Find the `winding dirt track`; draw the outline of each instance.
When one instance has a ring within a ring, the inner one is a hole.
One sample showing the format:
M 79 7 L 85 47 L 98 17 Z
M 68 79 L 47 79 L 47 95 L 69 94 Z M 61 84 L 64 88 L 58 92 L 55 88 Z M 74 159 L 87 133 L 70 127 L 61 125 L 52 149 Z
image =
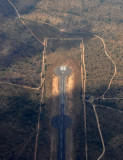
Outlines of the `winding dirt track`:
M 8 1 L 15 10 L 19 19 L 20 19 L 20 15 L 17 9 L 10 0 L 8 0 Z
M 15 84 L 7 82 L 0 82 L 0 84 L 11 85 L 12 86 L 25 88 L 25 89 L 38 90 L 40 89 L 40 87 L 38 88 L 34 88 L 26 86 Z
M 17 160 L 18 160 L 18 159 L 24 151 L 27 146 L 30 142 L 32 137 L 30 136 L 28 140 L 20 151 L 16 158 L 14 159 Z
M 45 76 L 42 75 L 45 74 L 45 59 L 46 53 L 47 39 L 44 39 L 44 44 L 43 59 L 42 67 L 41 78 L 41 87 L 42 85 L 41 94 L 41 98 L 39 112 L 38 118 L 37 131 L 35 143 L 34 158 L 34 160 L 38 159 L 37 158 L 37 154 L 38 142 L 40 127 L 40 117 L 41 113 L 42 109 L 41 111 L 41 106 L 43 102 L 44 94 L 44 86 Z
M 105 100 L 123 100 L 123 98 L 102 98 Z
M 39 40 L 39 39 L 31 30 L 25 23 L 22 19 L 21 21 L 21 17 L 17 9 L 10 0 L 8 0 L 8 1 L 15 10 L 17 14 L 17 15 L 20 20 L 26 27 L 30 32 L 36 39 L 40 44 L 44 46 L 43 57 L 42 69 L 41 76 L 41 87 L 37 88 L 38 89 L 42 88 L 41 91 L 41 98 L 39 112 L 38 118 L 37 131 L 35 143 L 34 158 L 34 160 L 38 159 L 37 158 L 37 154 L 38 140 L 39 136 L 40 124 L 41 107 L 41 105 L 43 102 L 44 87 L 44 80 L 45 76 L 44 78 L 43 75 L 45 72 L 45 60 L 46 54 L 45 56 L 46 51 L 45 49 L 46 43 L 46 39 L 44 39 L 44 43 Z M 31 89 L 36 89 L 34 88 L 28 87 L 26 86 L 16 85 L 9 83 L 7 84 L 12 85 L 26 88 Z M 8 83 L 3 82 L 2 83 L 6 84 Z
M 110 81 L 106 90 L 102 95 L 103 96 L 101 96 L 97 98 L 93 99 L 93 101 L 89 100 L 85 100 L 88 102 L 93 106 L 93 108 L 95 115 L 97 123 L 97 125 L 99 132 L 102 144 L 103 149 L 102 153 L 98 158 L 97 160 L 99 160 L 104 156 L 105 152 L 105 146 L 101 130 L 99 120 L 98 115 L 96 111 L 96 106 L 98 105 L 94 105 L 93 102 L 95 99 L 114 99 L 118 100 L 121 98 L 105 98 L 105 95 L 108 91 L 109 90 L 113 80 L 117 72 L 116 64 L 115 63 L 111 57 L 109 55 L 106 50 L 106 45 L 103 39 L 103 38 L 100 37 L 96 35 L 94 36 L 98 38 L 103 42 L 104 48 L 104 49 L 106 56 L 110 59 L 114 66 L 114 73 Z M 108 109 L 110 108 L 108 107 L 107 107 Z M 113 110 L 115 109 L 110 109 Z
M 95 35 L 95 37 L 99 38 L 102 42 L 104 46 L 104 50 L 107 57 L 110 59 L 114 66 L 114 73 L 108 85 L 107 90 L 103 93 L 104 94 L 96 99 L 102 98 L 103 100 L 106 93 L 107 93 L 110 88 L 110 87 L 115 76 L 117 72 L 117 68 L 115 63 L 111 57 L 111 55 L 110 57 L 106 50 L 106 45 L 103 38 L 99 37 L 100 36 Z
M 31 30 L 25 23 L 21 18 L 21 17 L 17 9 L 14 5 L 10 0 L 8 0 L 8 1 L 15 10 L 17 14 L 18 17 L 23 24 L 24 26 L 25 24 L 25 26 L 30 32 L 37 40 L 37 41 L 43 45 L 44 45 L 42 41 L 41 43 L 41 41 Z
M 96 106 L 91 103 L 91 104 L 93 107 L 93 108 L 95 115 L 96 119 L 99 132 L 102 144 L 103 148 L 103 152 L 102 153 L 97 160 L 99 160 L 104 156 L 105 152 L 105 146 L 102 134 L 100 127 L 100 125 L 98 115 L 96 111 Z
M 31 30 L 25 23 L 22 19 L 21 21 L 21 17 L 17 9 L 14 5 L 10 0 L 8 0 L 8 1 L 13 8 L 14 8 L 16 12 L 18 17 L 23 24 L 23 25 L 27 26 L 26 27 L 30 32 L 36 39 L 41 45 L 44 45 L 44 43 L 40 41 L 40 40 Z M 26 86 L 22 85 L 15 84 L 7 82 L 0 82 L 0 84 L 12 85 L 13 86 L 18 87 L 22 87 L 26 89 L 38 90 L 42 87 L 42 83 L 40 87 L 36 88 Z
M 82 39 L 81 51 L 82 49 L 81 60 L 82 64 L 81 65 L 81 70 L 82 82 L 82 86 L 83 92 L 82 99 L 84 106 L 84 121 L 85 139 L 85 148 L 86 160 L 88 160 L 87 145 L 87 136 L 86 119 L 86 106 L 85 101 L 87 101 L 86 99 L 85 100 L 86 83 L 86 72 L 84 56 L 84 44 Z M 43 83 L 44 83 L 43 73 L 45 68 L 45 64 L 44 62 L 46 55 L 45 56 L 45 51 L 46 41 L 42 42 L 41 41 L 31 30 L 21 18 L 27 19 L 27 18 L 20 16 L 20 15 L 17 9 L 10 0 L 8 0 L 8 1 L 15 10 L 17 14 L 18 17 L 23 24 L 30 32 L 41 45 L 44 45 L 43 58 L 42 68 L 41 77 L 41 85 L 42 89 L 41 100 L 41 104 L 43 103 L 43 99 L 44 87 Z M 109 90 L 113 80 L 117 72 L 116 64 L 115 64 L 113 60 L 109 55 L 106 50 L 106 46 L 104 41 L 103 38 L 99 37 L 100 36 L 95 35 L 95 37 L 99 38 L 102 42 L 104 46 L 104 50 L 107 57 L 110 59 L 114 66 L 114 73 L 110 81 L 106 90 L 103 94 L 103 95 L 94 99 L 100 99 L 98 98 L 105 99 L 104 97 L 105 95 L 108 91 Z M 100 127 L 99 119 L 96 110 L 96 105 L 92 104 L 94 103 L 89 101 L 88 102 L 93 106 L 93 108 L 95 115 L 99 132 L 103 148 L 102 154 L 101 154 L 97 160 L 100 160 L 103 156 L 105 153 L 105 146 L 102 134 Z M 34 160 L 36 160 L 37 156 L 38 138 L 39 137 L 40 123 L 41 106 L 40 104 L 39 112 L 37 128 L 36 140 L 35 143 Z M 6 84 L 21 87 L 28 89 L 38 90 L 41 88 L 33 88 L 25 86 L 18 85 L 10 83 L 2 82 L 0 82 L 2 84 Z M 38 22 L 46 24 L 55 28 L 62 32 L 64 32 L 64 31 L 50 24 L 42 22 L 43 21 L 36 21 Z M 115 99 L 120 100 L 117 98 L 112 98 Z M 33 19 L 29 19 L 27 20 L 31 20 Z M 37 20 L 32 20 L 35 21 Z
M 83 39 L 82 38 L 82 43 L 80 45 L 80 49 L 82 54 L 81 55 L 81 73 L 82 87 L 83 92 L 82 96 L 82 100 L 84 107 L 84 125 L 85 139 L 85 152 L 86 160 L 88 160 L 88 153 L 87 138 L 87 131 L 86 116 L 86 107 L 85 98 L 86 84 L 86 71 L 85 64 L 85 60 L 84 56 L 85 58 L 84 51 L 85 51 Z
M 95 106 L 108 109 L 122 114 L 123 112 L 123 111 L 122 111 L 118 109 L 116 109 L 109 107 L 101 105 L 95 105 Z
M 83 98 L 82 96 L 84 107 L 84 121 L 85 125 L 84 123 L 85 127 L 85 148 L 86 156 L 86 160 L 88 159 L 88 155 L 87 150 L 88 149 L 87 146 L 87 135 L 86 120 L 86 106 L 85 101 L 86 101 L 90 103 L 93 107 L 93 108 L 95 115 L 97 123 L 97 125 L 100 136 L 103 148 L 102 154 L 101 154 L 97 160 L 100 160 L 103 156 L 105 153 L 105 146 L 102 134 L 100 127 L 100 125 L 98 115 L 96 111 L 96 108 L 94 104 L 92 104 L 94 103 L 88 100 L 88 101 L 85 99 L 86 84 L 86 70 L 84 56 L 85 53 L 84 52 L 85 48 L 84 50 L 84 44 L 82 39 L 83 49 L 83 53 L 82 51 L 83 55 L 81 56 L 81 60 L 83 67 L 82 65 L 83 70 L 82 75 L 83 73 L 83 79 L 82 83 L 83 81 L 82 87 L 83 85 Z
M 41 21 L 33 19 L 27 18 L 23 16 L 20 16 L 20 18 L 21 18 L 32 21 L 38 22 L 44 24 L 45 24 L 54 28 L 60 31 L 60 32 L 64 32 L 64 30 L 57 27 L 51 24 Z

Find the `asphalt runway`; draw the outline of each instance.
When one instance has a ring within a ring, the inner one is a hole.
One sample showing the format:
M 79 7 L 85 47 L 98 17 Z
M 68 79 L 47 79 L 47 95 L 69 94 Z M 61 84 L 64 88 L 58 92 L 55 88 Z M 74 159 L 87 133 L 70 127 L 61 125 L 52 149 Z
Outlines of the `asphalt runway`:
M 72 121 L 70 117 L 66 115 L 65 114 L 65 110 L 66 94 L 66 77 L 68 77 L 72 72 L 72 71 L 69 67 L 65 66 L 61 66 L 55 69 L 55 74 L 60 77 L 59 88 L 60 94 L 59 96 L 60 100 L 59 111 L 59 115 L 55 116 L 52 121 L 53 126 L 58 129 L 58 149 L 57 160 L 63 160 L 67 159 L 65 157 L 65 143 L 66 135 L 65 137 L 66 130 L 72 123 Z

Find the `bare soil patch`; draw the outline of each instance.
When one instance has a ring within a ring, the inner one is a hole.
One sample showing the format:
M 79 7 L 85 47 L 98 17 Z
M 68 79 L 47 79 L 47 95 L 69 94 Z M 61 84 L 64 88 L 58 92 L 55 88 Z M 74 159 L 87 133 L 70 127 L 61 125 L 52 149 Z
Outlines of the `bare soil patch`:
M 65 114 L 71 117 L 72 119 L 72 126 L 68 129 L 66 131 L 66 159 L 70 160 L 73 159 L 74 155 L 74 147 L 73 136 L 73 132 L 76 122 L 76 118 L 79 114 L 82 106 L 81 104 L 81 100 L 80 96 L 81 92 L 81 77 L 80 54 L 80 50 L 79 45 L 80 47 L 80 43 L 78 40 L 78 46 L 73 48 L 69 46 L 69 49 L 57 48 L 56 48 L 55 52 L 50 52 L 49 54 L 49 47 L 48 49 L 46 66 L 47 65 L 46 79 L 45 83 L 46 89 L 45 99 L 46 97 L 46 103 L 48 107 L 48 113 L 51 121 L 53 117 L 59 114 L 59 79 L 55 74 L 54 72 L 55 68 L 61 65 L 65 65 L 71 68 L 72 70 L 72 74 L 67 78 L 66 83 L 66 90 L 67 94 L 66 95 L 66 99 Z M 56 129 L 54 129 L 50 124 L 50 132 L 51 142 L 50 149 L 51 159 L 49 160 L 57 159 L 57 136 L 58 134 Z M 50 40 L 50 44 L 51 46 L 51 42 Z M 70 42 L 69 40 L 69 44 L 70 46 Z

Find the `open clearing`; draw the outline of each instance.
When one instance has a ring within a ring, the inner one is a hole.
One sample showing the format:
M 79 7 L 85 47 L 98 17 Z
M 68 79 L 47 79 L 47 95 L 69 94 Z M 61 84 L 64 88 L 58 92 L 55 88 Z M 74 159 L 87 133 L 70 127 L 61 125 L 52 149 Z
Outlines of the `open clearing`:
M 66 137 L 66 159 L 80 159 L 115 160 L 121 160 L 121 148 L 122 130 L 121 125 L 123 100 L 122 95 L 123 91 L 121 87 L 122 81 L 121 77 L 122 75 L 122 58 L 111 54 L 108 50 L 107 39 L 105 40 L 97 35 L 88 39 L 73 38 L 71 35 L 70 38 L 58 38 L 63 30 L 53 25 L 58 25 L 56 21 L 62 24 L 62 20 L 54 16 L 54 18 L 48 17 L 51 21 L 51 25 L 42 15 L 41 20 L 32 19 L 34 15 L 24 17 L 20 15 L 17 9 L 10 0 L 7 0 L 15 10 L 19 19 L 23 26 L 27 29 L 29 34 L 33 37 L 33 42 L 39 42 L 41 49 L 42 57 L 40 57 L 40 53 L 33 59 L 27 59 L 24 63 L 14 64 L 17 68 L 11 67 L 4 71 L 3 69 L 0 71 L 2 75 L 0 85 L 1 90 L 0 97 L 0 101 L 2 105 L 1 110 L 1 137 L 2 137 L 0 146 L 1 150 L 0 156 L 4 159 L 25 159 L 27 158 L 36 160 L 41 158 L 51 160 L 57 159 L 57 132 L 51 125 L 51 121 L 52 117 L 58 114 L 59 96 L 58 79 L 54 74 L 54 69 L 61 65 L 69 66 L 72 70 L 72 75 L 67 80 L 67 101 L 66 99 L 67 106 L 65 113 L 71 117 L 73 121 L 73 125 L 67 130 Z M 24 75 L 23 76 L 24 69 L 23 64 L 24 64 L 30 74 Z M 5 144 L 3 145 L 3 139 L 6 139 L 9 145 Z M 38 27 L 41 27 L 44 32 L 39 32 Z M 68 2 L 66 3 L 66 7 L 73 4 Z M 52 30 L 52 34 L 48 32 L 48 28 Z M 6 74 L 11 71 L 12 75 Z M 35 68 L 30 69 L 31 65 Z M 32 78 L 37 76 L 36 80 Z M 35 69 L 37 73 L 35 76 Z M 31 75 L 30 82 L 29 79 L 30 75 Z M 18 136 L 15 135 L 19 132 Z

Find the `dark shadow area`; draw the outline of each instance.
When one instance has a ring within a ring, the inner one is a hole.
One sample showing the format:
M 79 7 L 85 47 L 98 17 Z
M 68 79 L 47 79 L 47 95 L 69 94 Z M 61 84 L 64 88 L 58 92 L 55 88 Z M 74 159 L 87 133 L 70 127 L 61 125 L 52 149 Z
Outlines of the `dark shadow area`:
M 36 131 L 40 102 L 40 97 L 38 99 L 30 97 L 26 91 L 21 94 L 17 96 L 17 86 L 12 94 L 8 96 L 3 94 L 0 98 L 0 159 L 11 160 L 33 160 L 35 143 Z M 1 24 L 0 31 L 0 67 L 3 69 L 10 67 L 17 62 L 23 62 L 27 58 L 33 58 L 33 56 L 40 52 L 42 57 L 43 47 L 30 33 L 27 29 L 20 21 L 16 21 L 18 18 L 16 13 L 13 7 L 9 4 L 7 0 L 1 0 L 0 7 L 0 20 Z M 122 138 L 123 131 L 122 124 L 122 114 L 118 113 L 114 111 L 97 107 L 97 111 L 106 148 L 106 153 L 103 160 L 121 160 L 122 150 L 121 142 Z M 77 86 L 79 87 L 74 88 L 73 93 L 74 98 L 73 101 L 74 107 L 72 111 L 74 114 L 74 121 L 72 122 L 73 137 L 74 151 L 73 155 L 75 160 L 80 160 L 85 159 L 85 144 L 84 121 L 84 110 L 81 98 L 82 93 L 81 86 Z M 48 104 L 52 104 L 53 98 L 58 99 L 58 97 L 51 97 L 47 99 L 44 96 L 44 102 L 45 103 L 41 104 L 42 112 L 40 116 L 40 128 L 38 144 L 37 159 L 50 160 L 50 149 L 51 121 L 53 117 L 58 114 L 51 116 L 51 105 L 49 106 Z M 45 38 L 82 38 L 86 41 L 93 37 L 92 26 L 86 26 L 85 28 L 81 29 L 72 30 L 71 32 L 61 32 L 53 27 L 48 25 L 30 21 L 24 20 L 24 21 L 30 28 L 39 39 L 43 42 Z M 93 107 L 86 103 L 87 117 L 87 129 L 88 153 L 89 159 L 94 160 L 101 154 L 102 150 L 102 146 L 97 128 L 96 121 L 92 108 Z M 15 2 L 21 14 L 24 13 L 28 13 L 34 9 L 34 5 L 38 0 L 34 1 L 28 0 L 27 1 L 23 0 L 17 2 L 17 0 L 13 2 Z M 73 41 L 72 45 L 67 41 L 66 42 L 58 41 L 58 39 L 52 42 L 54 47 L 49 49 L 55 52 L 59 46 L 64 46 L 66 50 L 70 49 L 73 45 L 73 47 L 78 46 L 78 42 Z M 121 109 L 122 103 L 119 104 L 116 100 L 102 100 L 94 101 L 94 103 L 98 105 L 102 105 L 113 108 L 117 109 Z M 95 92 L 86 93 L 86 97 L 90 100 L 90 96 L 101 96 L 103 92 L 107 89 L 107 86 L 102 86 L 99 88 L 95 88 Z M 110 89 L 110 91 L 105 95 L 111 97 L 117 96 L 116 91 L 120 93 L 123 89 L 119 86 L 115 86 Z M 71 122 L 65 117 L 67 126 L 71 124 Z M 78 96 L 81 100 L 78 102 L 75 101 Z M 58 125 L 57 123 L 56 125 L 57 119 L 56 117 L 55 122 L 56 129 Z M 34 96 L 38 97 L 40 94 L 38 93 Z M 3 87 L 1 90 L 1 94 L 4 89 Z M 101 21 L 106 19 L 100 18 Z M 49 41 L 48 47 L 50 44 L 50 39 Z M 6 93 L 10 90 L 8 89 Z
M 15 0 L 11 0 L 11 1 L 17 8 L 20 14 L 27 14 L 31 12 L 35 9 L 35 5 L 36 6 L 39 1 L 40 3 L 40 0 L 19 0 L 21 1 Z
M 0 5 L 1 10 L 0 12 L 1 16 L 0 18 L 2 25 L 0 29 L 0 42 L 1 40 L 0 47 L 0 51 L 4 53 L 5 48 L 9 49 L 5 51 L 5 53 L 0 55 L 0 66 L 3 67 L 8 67 L 15 62 L 22 60 L 27 56 L 28 57 L 32 56 L 34 54 L 43 50 L 43 44 L 41 47 L 38 41 L 31 35 L 31 34 L 28 30 L 21 22 L 20 20 L 16 21 L 16 19 L 18 19 L 17 15 L 14 9 L 9 3 L 7 0 L 5 1 L 2 0 L 1 7 Z M 91 31 L 91 27 L 89 26 L 83 29 L 79 30 L 73 30 L 71 33 L 67 32 L 61 32 L 57 29 L 46 24 L 43 24 L 32 21 L 22 19 L 34 33 L 43 43 L 45 37 L 46 38 L 82 38 L 87 39 L 93 37 L 93 33 Z M 32 2 L 26 1 L 18 1 L 20 2 L 15 1 L 15 2 L 18 9 L 20 5 L 20 11 L 25 6 L 30 7 L 38 2 L 38 0 L 36 1 L 30 1 Z M 9 21 L 5 19 L 8 15 Z M 3 19 L 4 19 L 4 23 L 2 23 Z M 15 19 L 13 20 L 12 15 Z
M 58 140 L 57 155 L 57 160 L 61 160 L 60 159 L 64 160 L 66 159 L 65 156 L 67 152 L 66 151 L 66 140 L 65 142 L 66 138 L 66 132 L 67 128 L 69 128 L 72 124 L 72 119 L 68 116 L 64 114 L 65 115 L 60 114 L 62 115 L 56 115 L 56 116 L 52 118 L 51 123 L 53 127 L 57 129 L 58 135 Z
M 12 6 L 9 4 L 8 0 L 1 0 L 0 5 L 0 22 L 2 23 L 6 20 L 8 20 L 8 18 L 12 18 L 12 19 L 16 17 L 16 13 Z
M 1 51 L 0 58 L 0 66 L 3 67 L 8 67 L 17 62 L 18 61 L 23 61 L 26 57 L 29 58 L 35 55 L 39 52 L 42 54 L 43 49 L 43 45 L 38 42 L 29 32 L 25 26 L 19 21 L 13 21 L 15 22 L 10 21 L 9 24 L 7 21 L 6 24 L 2 25 L 2 27 L 0 31 L 0 40 L 1 42 L 0 47 Z
M 37 37 L 42 41 L 45 39 L 43 38 L 82 38 L 86 40 L 87 40 L 93 37 L 94 36 L 91 30 L 91 27 L 84 28 L 80 30 L 75 30 L 74 32 L 74 30 L 71 32 L 62 32 L 59 30 L 49 25 L 40 23 L 38 22 L 33 21 L 29 20 L 22 19 L 24 20 L 24 21 Z
M 107 90 L 107 86 L 104 85 L 99 88 L 95 88 L 95 91 L 91 92 L 92 93 L 86 92 L 86 100 L 89 100 L 91 97 L 91 95 L 94 99 L 95 97 L 94 104 L 99 105 L 106 106 L 104 107 L 109 107 L 113 109 L 118 109 L 122 111 L 123 110 L 122 103 L 123 105 L 123 100 L 121 99 L 117 100 L 119 99 L 117 98 L 122 98 L 123 88 L 121 86 L 111 85 L 111 87 L 105 95 L 104 97 L 108 99 L 100 99 L 102 98 L 96 99 L 97 98 L 103 95 L 103 93 Z M 115 99 L 116 97 L 117 99 Z
M 72 39 L 74 40 L 70 39 L 66 40 L 68 39 L 65 40 L 65 39 L 62 40 L 58 38 L 59 39 L 55 38 L 57 39 L 48 39 L 47 44 L 47 49 L 46 47 L 47 54 L 49 54 L 53 52 L 57 51 L 57 49 L 61 48 L 62 50 L 62 46 L 66 52 L 66 50 L 69 50 L 75 47 L 80 47 L 81 39 L 76 40 L 78 39 Z
M 23 20 L 32 31 L 43 43 L 45 37 L 46 38 L 60 38 L 61 36 L 61 32 L 57 29 L 53 27 L 46 24 L 41 23 L 29 20 L 27 20 L 23 19 Z
M 82 28 L 77 27 L 79 28 L 77 28 L 75 24 L 75 29 L 74 29 L 69 33 L 68 31 L 67 36 L 67 37 L 72 38 L 80 38 L 84 39 L 85 42 L 94 37 L 94 34 L 92 30 L 93 26 L 92 28 L 92 24 L 85 20 L 81 22 L 81 24 L 86 25 Z
M 57 115 L 53 117 L 51 123 L 53 127 L 59 130 L 60 126 L 60 122 L 62 115 Z M 63 119 L 64 127 L 65 129 L 69 128 L 72 124 L 72 120 L 69 116 L 65 115 L 63 115 Z
M 87 29 L 89 28 L 84 28 L 86 29 L 82 29 L 80 33 L 80 31 L 76 31 L 69 33 L 70 32 L 66 32 L 66 34 L 63 34 L 63 38 L 82 38 L 86 41 L 93 37 L 94 36 L 92 32 L 89 30 Z
M 94 111 L 92 105 L 90 103 L 86 103 L 87 121 L 87 136 L 88 152 L 88 159 L 93 160 L 98 159 L 99 155 L 101 155 L 102 149 L 102 145 L 101 140 L 98 129 L 97 124 L 97 123 Z
M 39 106 L 39 101 L 32 100 L 27 93 L 17 96 L 10 96 L 6 97 L 4 96 L 0 96 L 0 102 L 1 104 L 7 101 L 7 108 L 1 108 L 0 121 L 1 126 L 0 139 L 0 159 L 6 159 L 10 160 L 11 159 L 15 160 L 22 149 L 22 153 L 18 159 L 30 160 L 33 159 L 35 142 L 36 128 L 38 118 Z M 113 111 L 96 107 L 99 117 L 99 119 L 104 140 L 106 147 L 106 158 L 103 158 L 104 160 L 109 159 L 114 156 L 115 157 L 121 153 L 120 140 L 120 135 L 122 134 L 122 130 L 121 126 L 122 124 L 121 117 L 122 115 Z M 77 107 L 75 100 L 79 95 L 81 101 L 81 96 L 82 92 L 80 87 L 76 87 L 78 88 L 74 88 L 73 93 L 74 98 L 73 100 L 74 106 L 73 110 L 75 118 L 72 124 L 73 135 L 74 153 L 74 159 L 77 160 L 85 159 L 85 149 L 84 141 L 85 143 L 84 126 L 84 110 L 82 102 Z M 51 132 L 50 134 L 51 121 L 53 117 L 50 117 L 50 113 L 52 104 L 54 98 L 56 99 L 59 97 L 53 97 L 47 99 L 44 96 L 44 102 L 42 105 L 42 112 L 40 116 L 40 128 L 38 145 L 37 160 L 41 159 L 41 157 L 44 159 L 49 160 L 50 154 L 50 138 Z M 102 150 L 102 146 L 99 135 L 98 131 L 95 117 L 94 112 L 91 105 L 86 102 L 87 122 L 87 133 L 88 151 L 88 155 L 90 159 L 94 160 L 100 155 Z M 114 146 L 114 140 L 116 136 L 118 145 L 118 150 L 113 148 Z M 121 156 L 117 156 L 117 160 L 120 160 Z M 48 106 L 49 102 L 51 105 Z M 79 108 L 79 114 L 77 110 L 78 110 Z M 24 145 L 26 147 L 23 149 Z M 66 117 L 67 124 L 68 122 Z M 113 103 L 112 106 L 113 108 Z
M 112 112 L 114 112 L 113 115 L 111 110 L 105 109 L 104 110 L 106 113 L 107 111 L 107 118 L 102 116 L 101 113 L 102 107 L 101 110 L 98 106 L 98 112 L 100 112 L 99 117 L 99 122 L 101 118 L 103 122 L 104 121 L 105 121 L 101 127 L 102 132 L 105 144 L 106 150 L 106 157 L 104 156 L 105 157 L 104 160 L 109 159 L 114 155 L 117 155 L 119 151 L 119 153 L 121 153 L 121 149 L 120 147 L 121 145 L 120 140 L 120 136 L 117 143 L 119 144 L 118 152 L 112 148 L 114 142 L 113 141 L 111 142 L 110 140 L 122 134 L 120 127 L 122 124 L 123 123 L 119 120 L 118 115 L 122 116 L 121 114 L 117 113 L 116 120 L 114 115 L 115 113 L 115 111 Z M 90 103 L 86 103 L 86 107 L 87 127 L 87 134 L 88 154 L 88 158 L 94 160 L 98 158 L 101 154 L 103 149 L 102 146 L 102 144 L 99 132 L 95 115 L 92 105 Z M 81 102 L 80 106 L 80 110 L 79 113 L 81 114 L 76 115 L 76 111 L 75 113 L 76 121 L 73 121 L 72 127 L 73 129 L 74 150 L 75 160 L 77 160 L 85 159 L 85 142 L 84 123 L 84 110 L 82 102 Z M 116 108 L 117 102 L 116 103 L 114 99 L 113 102 L 110 100 L 105 100 L 106 106 L 114 108 Z M 57 117 L 53 118 L 52 123 L 55 128 L 58 128 L 59 124 L 59 116 L 55 116 Z M 73 93 L 73 94 L 75 97 L 74 101 L 75 101 L 77 95 L 76 94 L 79 89 L 80 93 L 80 98 L 81 96 L 81 94 L 80 87 L 74 88 Z M 110 121 L 108 119 L 108 114 L 113 118 L 111 123 L 112 127 L 111 128 L 104 124 L 105 123 L 110 123 Z M 114 132 L 113 125 L 114 127 L 117 120 L 118 122 L 118 130 L 115 130 Z M 52 100 L 52 99 L 48 100 L 46 101 L 51 104 Z M 74 107 L 75 109 L 76 107 L 75 103 L 73 102 L 75 106 Z M 99 90 L 101 90 L 102 86 L 100 89 L 96 89 Z M 102 102 L 102 104 L 100 103 L 102 106 L 103 104 Z M 120 160 L 120 158 L 117 159 Z M 96 102 L 95 100 L 94 103 Z M 104 131 L 103 129 L 104 127 Z
M 13 47 L 9 50 L 9 54 L 8 55 L 4 55 L 0 57 L 0 67 L 2 68 L 6 67 L 10 67 L 11 66 L 19 61 L 23 61 L 27 58 L 31 58 L 36 55 L 36 54 L 40 52 L 42 56 L 43 48 L 44 47 L 39 44 L 36 44 L 34 38 L 32 37 L 25 42 L 18 42 L 18 45 L 17 43 L 12 46 L 10 47 Z
M 118 85 L 117 86 L 115 85 L 111 85 L 110 89 L 108 91 L 105 95 L 105 99 L 106 97 L 109 98 L 107 97 L 112 98 L 116 98 L 114 97 L 118 98 L 122 98 L 123 89 L 122 86 Z M 103 95 L 103 93 L 107 90 L 108 86 L 108 83 L 107 85 L 103 85 L 99 88 L 98 88 L 93 89 L 92 87 L 93 91 L 92 93 L 91 89 L 91 87 L 89 91 L 86 91 L 86 99 L 89 99 L 90 96 L 95 96 L 93 97 L 97 98 Z M 120 95 L 121 93 L 121 97 Z
M 115 96 L 119 98 L 120 98 L 122 98 L 123 92 L 123 86 L 122 85 L 118 85 L 118 86 L 114 84 L 112 86 L 111 84 L 110 90 L 106 93 L 106 97 L 110 97 L 112 94 L 114 98 Z M 120 96 L 120 95 L 118 96 L 117 96 L 120 92 L 121 94 L 121 96 L 121 97 Z
M 73 134 L 73 139 L 74 151 L 73 156 L 74 154 L 74 159 L 79 160 L 84 159 L 85 157 L 85 148 L 84 144 L 85 140 L 84 129 L 84 120 L 83 107 L 81 101 L 81 99 L 80 100 L 80 102 L 76 102 L 78 95 L 80 99 L 81 98 L 81 92 L 81 88 L 80 87 L 73 89 L 73 97 L 75 97 L 75 98 L 73 101 L 74 108 L 73 106 L 74 117 L 69 117 L 68 115 L 65 111 L 64 120 L 64 126 L 66 130 L 70 127 L 72 128 Z M 59 131 L 61 126 L 61 124 L 60 122 L 62 117 L 59 113 L 59 110 L 58 112 L 58 113 L 54 115 L 54 116 L 49 119 L 50 127 L 55 128 L 58 135 L 59 135 L 57 140 L 58 140 L 61 135 Z M 47 111 L 47 116 L 50 117 L 51 111 L 54 104 L 54 98 L 56 102 L 59 102 L 59 96 L 54 96 L 56 97 L 51 97 L 50 99 L 46 99 L 46 106 L 48 113 Z M 59 109 L 60 111 L 60 106 L 58 104 L 58 111 Z M 65 105 L 65 109 L 66 110 L 67 106 L 68 105 Z M 66 136 L 65 140 L 66 139 L 68 138 L 66 134 L 65 136 Z M 77 103 L 81 105 L 76 106 Z M 65 150 L 65 153 L 67 153 L 67 150 Z M 58 144 L 57 144 L 58 146 L 60 145 Z M 50 107 L 49 105 L 50 103 Z M 79 95 L 78 94 L 79 92 Z
M 100 100 L 96 100 L 93 102 L 97 105 L 101 105 L 107 107 L 105 106 L 110 107 L 114 109 L 118 109 L 117 103 L 116 100 L 109 100 L 111 99 L 107 100 L 103 99 L 105 100 L 102 99 L 98 99 Z
M 123 121 L 123 114 L 119 114 L 118 112 L 112 111 L 106 109 L 100 108 L 98 106 L 96 107 L 100 122 L 100 126 L 102 131 L 103 136 L 106 148 L 106 152 L 103 158 L 102 158 L 103 160 L 107 159 L 112 160 L 121 160 L 122 158 L 122 143 L 123 127 L 122 123 Z
M 0 118 L 0 131 L 1 129 L 0 136 L 0 159 L 12 160 L 16 160 L 16 159 L 19 155 L 23 149 L 27 148 L 26 147 L 29 148 L 28 153 L 22 154 L 24 155 L 20 158 L 18 159 L 33 159 L 33 153 L 30 152 L 31 148 L 35 149 L 34 148 L 34 146 L 36 131 L 37 118 L 39 109 L 39 105 L 40 105 L 38 101 L 35 101 L 30 98 L 28 94 L 23 93 L 23 95 L 16 96 L 4 97 L 7 102 L 7 108 L 5 108 L 1 109 Z M 25 155 L 28 155 L 26 158 Z M 32 146 L 32 142 L 33 140 L 33 144 Z M 2 104 L 1 103 L 0 108 Z M 23 151 L 27 151 L 27 149 L 26 150 Z
M 43 45 L 38 42 L 31 34 L 29 31 L 22 23 L 19 19 L 14 9 L 8 1 L 9 0 L 1 0 L 0 7 L 0 20 L 1 24 L 0 29 L 0 68 L 11 67 L 11 65 L 15 64 L 19 61 L 24 61 L 26 57 L 27 58 L 33 57 L 35 55 L 39 52 L 42 54 L 43 49 Z M 17 1 L 19 2 L 15 1 L 14 2 L 11 0 L 14 4 L 15 3 L 20 6 L 20 8 L 26 4 L 31 5 L 29 4 L 33 2 L 37 3 L 37 1 Z

